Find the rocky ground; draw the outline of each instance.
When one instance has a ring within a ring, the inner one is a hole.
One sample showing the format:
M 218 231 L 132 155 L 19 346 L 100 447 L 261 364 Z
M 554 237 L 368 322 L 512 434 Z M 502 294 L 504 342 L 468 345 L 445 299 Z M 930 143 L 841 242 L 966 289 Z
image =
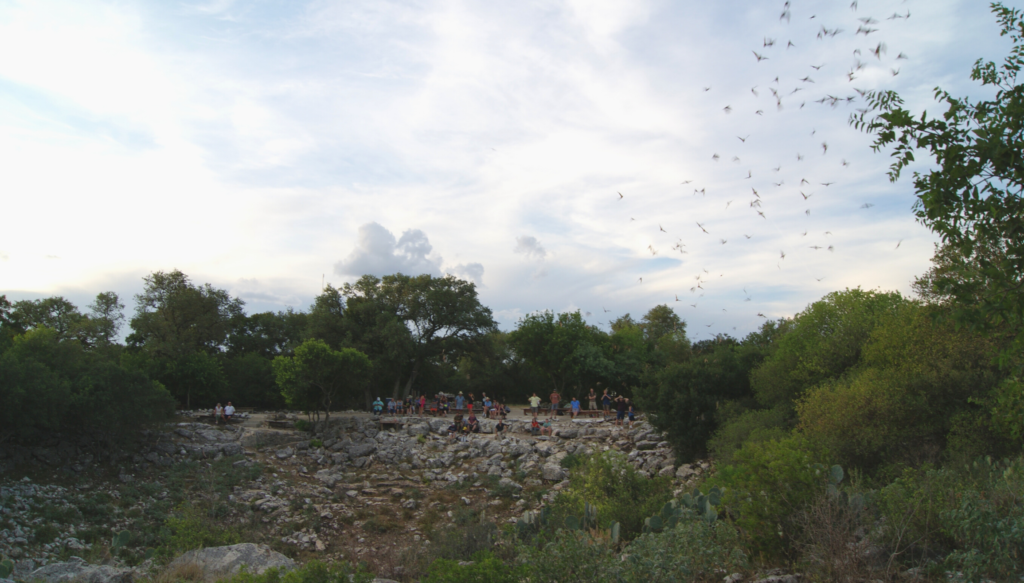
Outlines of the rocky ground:
M 263 542 L 297 560 L 310 558 L 364 560 L 383 575 L 400 577 L 402 568 L 428 547 L 426 535 L 436 529 L 486 518 L 502 524 L 543 505 L 567 485 L 563 459 L 613 449 L 626 453 L 633 466 L 650 475 L 672 476 L 681 491 L 708 469 L 707 464 L 677 466 L 667 443 L 643 421 L 630 428 L 602 421 L 557 419 L 553 437 L 530 436 L 526 419 L 513 419 L 508 435 L 494 437 L 492 420 L 481 420 L 483 433 L 454 441 L 446 436 L 450 418 L 399 417 L 402 425 L 385 429 L 370 414 L 335 414 L 316 436 L 287 427 L 302 418 L 285 414 L 249 417 L 239 426 L 214 426 L 187 418 L 146 435 L 130 453 L 98 440 L 63 440 L 0 448 L 0 555 L 15 560 L 15 578 L 27 578 L 42 566 L 79 556 L 87 560 L 137 564 L 153 556 L 156 547 L 192 533 L 183 508 L 201 508 L 194 521 L 209 546 L 217 542 Z M 132 534 L 131 544 L 116 549 L 112 536 L 126 529 Z

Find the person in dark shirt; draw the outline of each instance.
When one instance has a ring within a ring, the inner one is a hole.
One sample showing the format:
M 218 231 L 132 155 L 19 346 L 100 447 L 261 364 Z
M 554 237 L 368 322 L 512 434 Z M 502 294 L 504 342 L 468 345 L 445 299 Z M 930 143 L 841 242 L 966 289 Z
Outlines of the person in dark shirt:
M 625 414 L 628 406 L 625 398 L 620 395 L 615 399 L 616 403 L 616 407 L 617 413 L 615 424 L 621 426 L 625 417 Z

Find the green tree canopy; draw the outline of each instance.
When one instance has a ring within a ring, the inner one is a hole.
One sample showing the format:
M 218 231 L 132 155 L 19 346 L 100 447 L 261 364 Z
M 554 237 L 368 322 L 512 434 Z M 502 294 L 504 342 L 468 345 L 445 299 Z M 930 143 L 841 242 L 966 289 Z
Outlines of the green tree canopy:
M 898 181 L 902 170 L 915 160 L 917 152 L 923 150 L 934 159 L 938 166 L 925 173 L 914 172 L 913 184 L 918 198 L 915 209 L 918 219 L 941 237 L 945 251 L 944 268 L 935 272 L 929 282 L 938 294 L 956 299 L 955 317 L 977 329 L 1006 330 L 1015 338 L 1015 348 L 1004 350 L 1002 362 L 1023 364 L 1019 356 L 1024 345 L 1024 163 L 1024 89 L 1016 79 L 1024 63 L 1024 20 L 1020 11 L 993 2 L 992 9 L 1001 25 L 1001 35 L 1011 37 L 1014 47 L 1001 65 L 979 59 L 972 68 L 971 79 L 995 90 L 994 98 L 977 101 L 953 96 L 937 87 L 934 96 L 947 107 L 941 116 L 916 115 L 903 108 L 903 100 L 893 91 L 868 92 L 866 96 L 871 111 L 850 117 L 853 126 L 876 135 L 873 150 L 893 148 L 889 179 Z
M 334 406 L 355 394 L 359 394 L 369 380 L 371 361 L 365 354 L 351 348 L 331 349 L 323 340 L 309 339 L 294 350 L 294 356 L 280 356 L 274 359 L 273 366 L 276 379 L 289 406 L 306 410 L 325 413 L 325 423 L 329 421 L 330 412 Z
M 143 293 L 136 295 L 136 313 L 130 324 L 133 332 L 128 339 L 130 346 L 138 347 L 155 356 L 176 359 L 198 352 L 219 353 L 224 345 L 234 319 L 242 317 L 244 301 L 229 296 L 225 290 L 217 289 L 208 284 L 197 286 L 181 271 L 175 270 L 169 273 L 158 271 L 143 278 L 145 284 Z

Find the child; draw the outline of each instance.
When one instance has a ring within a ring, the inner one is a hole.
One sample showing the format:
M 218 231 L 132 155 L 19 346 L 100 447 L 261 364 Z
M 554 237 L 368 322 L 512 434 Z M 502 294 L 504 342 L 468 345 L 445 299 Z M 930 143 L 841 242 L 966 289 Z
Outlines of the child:
M 537 435 L 540 433 L 541 427 L 535 414 L 532 420 L 530 431 L 532 435 Z
M 635 419 L 635 415 L 634 406 L 631 400 L 627 399 L 628 404 L 628 412 L 629 428 L 633 428 L 633 426 Z

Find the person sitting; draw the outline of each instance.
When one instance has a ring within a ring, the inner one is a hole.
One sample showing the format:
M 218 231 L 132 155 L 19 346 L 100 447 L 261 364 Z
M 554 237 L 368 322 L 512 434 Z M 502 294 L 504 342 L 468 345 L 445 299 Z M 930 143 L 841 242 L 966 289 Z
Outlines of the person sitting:
M 374 416 L 379 416 L 383 410 L 384 405 L 382 400 L 378 396 L 372 404 L 372 409 Z
M 495 439 L 500 438 L 502 434 L 506 431 L 507 426 L 504 423 L 500 418 L 498 422 L 495 426 Z
M 540 433 L 541 427 L 536 416 L 534 416 L 532 420 L 530 431 L 532 435 L 537 435 Z
M 235 408 L 230 400 L 224 408 L 224 417 L 226 422 L 230 422 L 235 413 Z
M 553 434 L 552 422 L 551 418 L 547 418 L 544 422 L 541 429 L 541 435 L 545 435 L 552 436 Z
M 477 419 L 474 414 L 470 413 L 467 421 L 468 421 L 470 428 L 471 433 L 480 433 L 480 428 L 479 423 Z
M 224 411 L 222 405 L 218 402 L 215 407 L 214 412 L 215 423 L 217 424 L 221 423 L 223 419 Z
M 449 441 L 454 440 L 458 435 L 458 423 L 454 422 L 448 426 L 447 431 L 447 436 Z
M 393 416 L 396 414 L 396 410 L 397 406 L 395 398 L 387 398 L 387 408 L 389 415 Z

